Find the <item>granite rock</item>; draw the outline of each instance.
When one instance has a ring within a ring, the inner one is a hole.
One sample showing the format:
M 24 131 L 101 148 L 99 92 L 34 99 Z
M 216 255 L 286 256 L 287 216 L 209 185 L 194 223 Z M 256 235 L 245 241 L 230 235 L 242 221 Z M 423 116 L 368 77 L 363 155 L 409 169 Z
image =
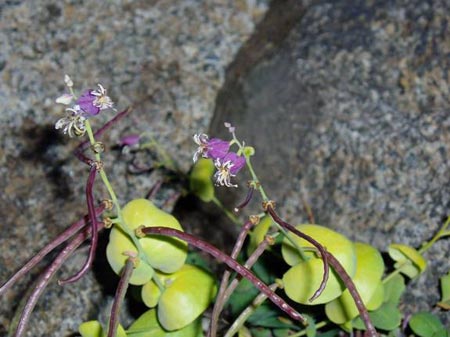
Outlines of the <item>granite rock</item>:
M 450 173 L 448 160 L 450 153 L 450 103 L 449 99 L 450 63 L 450 6 L 448 1 L 383 1 L 329 1 L 311 2 L 279 1 L 275 17 L 261 22 L 256 31 L 266 33 L 256 34 L 245 44 L 228 70 L 225 83 L 219 94 L 210 132 L 212 136 L 229 137 L 222 123 L 229 122 L 236 126 L 238 137 L 256 148 L 255 169 L 271 198 L 277 201 L 278 209 L 284 218 L 294 224 L 309 221 L 304 209 L 304 201 L 311 206 L 316 222 L 342 232 L 352 239 L 370 243 L 385 251 L 390 243 L 396 242 L 418 247 L 433 236 L 450 212 Z M 436 243 L 425 255 L 430 263 L 424 275 L 410 283 L 407 294 L 404 298 L 406 314 L 433 308 L 439 299 L 439 278 L 450 270 L 448 255 L 450 242 L 444 239 Z M 222 193 L 235 203 L 246 192 L 241 189 L 236 194 L 228 190 Z M 448 313 L 441 312 L 443 320 L 450 322 Z M 278 36 L 275 44 L 272 36 Z
M 201 0 L 135 1 L 25 0 L 0 2 L 0 101 L 2 108 L 0 123 L 2 138 L 0 149 L 1 227 L 0 281 L 4 280 L 45 243 L 85 213 L 84 189 L 88 168 L 71 154 L 78 142 L 54 130 L 54 123 L 64 115 L 64 106 L 55 104 L 54 99 L 64 92 L 64 74 L 70 74 L 78 91 L 103 83 L 120 111 L 132 104 L 133 112 L 102 138 L 107 150 L 104 156 L 105 165 L 121 202 L 145 195 L 153 185 L 163 178 L 157 171 L 142 176 L 127 174 L 127 163 L 119 153 L 110 150 L 123 134 L 150 132 L 162 147 L 175 158 L 182 172 L 187 172 L 191 166 L 194 144 L 190 141 L 193 134 L 207 127 L 212 116 L 216 95 L 224 80 L 225 69 L 267 9 L 267 1 Z M 109 278 L 91 272 L 79 282 L 62 288 L 53 283 L 38 304 L 26 336 L 68 336 L 74 333 L 81 321 L 97 318 L 98 311 L 110 309 L 111 292 L 101 282 Z M 21 296 L 44 267 L 44 263 L 0 299 L 0 335 L 5 336 Z M 61 278 L 76 272 L 85 259 L 86 249 L 78 253 L 56 277 Z M 95 130 L 112 117 L 112 113 L 99 115 L 91 121 Z M 163 206 L 163 199 L 176 197 L 177 189 L 166 189 L 156 202 Z M 95 195 L 96 199 L 106 198 L 105 190 L 99 187 Z M 149 165 L 150 158 L 142 157 L 142 164 Z M 96 259 L 102 264 L 102 255 Z

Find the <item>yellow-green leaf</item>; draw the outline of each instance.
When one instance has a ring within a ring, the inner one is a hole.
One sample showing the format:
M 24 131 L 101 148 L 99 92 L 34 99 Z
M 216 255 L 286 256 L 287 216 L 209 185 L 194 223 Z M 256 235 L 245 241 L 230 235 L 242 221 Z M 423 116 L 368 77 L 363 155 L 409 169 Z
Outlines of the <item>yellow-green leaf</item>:
M 200 320 L 197 320 L 182 329 L 173 331 L 168 331 L 164 329 L 158 321 L 157 314 L 155 308 L 147 311 L 143 314 L 131 325 L 127 331 L 127 336 L 130 337 L 202 337 L 201 324 Z
M 440 278 L 441 290 L 441 301 L 437 305 L 446 310 L 450 310 L 450 272 L 444 276 Z
M 314 292 L 318 289 L 323 277 L 323 261 L 314 253 L 310 251 L 305 253 L 310 259 L 306 261 L 302 260 L 297 250 L 292 243 L 285 238 L 283 242 L 282 249 L 283 258 L 288 264 L 293 266 L 283 275 L 283 282 L 285 291 L 289 298 L 298 303 L 309 305 L 313 305 L 326 303 L 338 297 L 344 289 L 343 283 L 333 270 L 330 267 L 330 275 L 326 286 L 322 294 L 313 302 L 309 302 L 309 298 L 313 296 Z M 300 231 L 312 237 L 320 243 L 339 260 L 349 275 L 353 277 L 356 270 L 356 257 L 353 243 L 344 236 L 328 228 L 321 226 L 308 224 L 295 227 Z M 292 235 L 293 240 L 295 240 L 300 247 L 306 248 L 310 248 L 313 246 L 308 242 Z
M 158 303 L 161 293 L 160 289 L 159 288 L 152 279 L 150 281 L 142 286 L 141 293 L 141 297 L 144 303 L 147 307 L 151 308 L 155 307 Z
M 91 321 L 85 322 L 79 325 L 79 333 L 80 333 L 82 337 L 104 337 L 106 336 L 106 332 L 104 332 L 102 327 L 100 323 L 98 321 L 95 320 Z M 115 337 L 127 337 L 127 335 L 125 331 L 121 325 L 119 324 L 116 335 Z
M 391 244 L 388 249 L 389 254 L 394 261 L 396 261 L 394 268 L 398 269 L 404 274 L 411 278 L 415 277 L 421 273 L 426 269 L 426 261 L 418 251 L 412 247 L 406 245 L 400 244 Z
M 256 225 L 250 234 L 250 241 L 248 247 L 248 254 L 250 255 L 264 239 L 269 229 L 273 223 L 273 219 L 269 216 L 265 216 L 260 220 L 259 224 Z
M 215 193 L 214 195 L 215 190 L 213 185 L 212 178 L 215 168 L 212 160 L 203 158 L 200 158 L 194 166 L 191 172 L 190 177 L 190 191 L 195 195 L 205 202 L 209 202 L 214 199 Z
M 216 286 L 214 278 L 204 270 L 192 265 L 184 265 L 180 270 L 172 274 L 168 275 L 165 281 L 166 288 L 161 295 L 158 304 L 158 318 L 160 323 L 165 329 L 170 331 L 180 329 L 186 326 L 195 320 L 208 307 L 216 292 Z
M 381 282 L 381 278 L 384 272 L 384 262 L 378 250 L 368 244 L 360 243 L 354 243 L 357 260 L 356 273 L 352 279 L 365 305 L 371 302 L 372 310 L 377 308 L 382 304 L 383 294 L 383 287 Z M 358 316 L 359 312 L 348 289 L 346 289 L 342 295 L 325 305 L 325 311 L 329 319 L 336 324 L 342 324 Z M 372 298 L 376 295 L 377 298 Z

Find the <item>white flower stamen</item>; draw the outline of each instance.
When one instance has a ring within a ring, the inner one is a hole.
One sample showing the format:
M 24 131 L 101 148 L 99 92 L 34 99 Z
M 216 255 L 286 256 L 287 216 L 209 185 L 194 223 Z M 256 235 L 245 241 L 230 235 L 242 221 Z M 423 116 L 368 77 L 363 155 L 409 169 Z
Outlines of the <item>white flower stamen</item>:
M 206 152 L 209 138 L 206 134 L 195 134 L 193 137 L 194 141 L 198 146 L 198 148 L 194 154 L 193 158 L 193 162 L 196 163 L 201 155 L 203 158 L 207 158 Z
M 221 159 L 216 159 L 214 163 L 217 170 L 215 174 L 214 173 L 215 182 L 216 186 L 237 187 L 239 187 L 236 185 L 231 183 L 231 178 L 236 176 L 230 172 L 231 168 L 235 165 L 232 161 L 227 161 L 223 163 L 219 160 Z
M 69 135 L 69 137 L 80 137 L 84 135 L 86 131 L 85 122 L 86 118 L 78 114 L 74 115 L 72 114 L 58 120 L 55 124 L 55 129 L 63 129 L 63 133 Z
M 112 100 L 107 94 L 107 90 L 100 84 L 98 84 L 99 89 L 91 91 L 91 94 L 96 97 L 92 104 L 101 110 L 111 108 L 115 105 L 114 104 Z

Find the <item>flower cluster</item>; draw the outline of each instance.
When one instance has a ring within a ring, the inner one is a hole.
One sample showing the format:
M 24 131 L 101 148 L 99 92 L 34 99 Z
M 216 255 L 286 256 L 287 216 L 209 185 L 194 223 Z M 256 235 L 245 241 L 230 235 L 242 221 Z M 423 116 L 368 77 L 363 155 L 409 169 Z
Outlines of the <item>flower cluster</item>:
M 84 91 L 78 99 L 73 92 L 73 83 L 69 76 L 65 74 L 65 82 L 70 92 L 62 95 L 56 99 L 56 103 L 67 105 L 70 105 L 74 100 L 74 104 L 72 107 L 66 108 L 67 115 L 56 122 L 55 127 L 57 129 L 62 129 L 64 134 L 68 134 L 71 138 L 75 136 L 79 137 L 84 135 L 86 131 L 85 122 L 90 116 L 94 116 L 98 114 L 103 110 L 113 108 L 114 104 L 110 97 L 107 94 L 107 90 L 100 84 L 98 84 L 98 89 L 96 90 L 89 89 Z
M 231 178 L 236 176 L 236 175 L 245 165 L 245 158 L 233 152 L 229 152 L 230 142 L 215 138 L 210 139 L 206 134 L 196 134 L 193 138 L 198 147 L 198 148 L 193 157 L 194 163 L 201 157 L 211 159 L 213 160 L 217 171 L 214 175 L 216 185 L 231 187 L 237 187 L 237 185 L 231 183 Z

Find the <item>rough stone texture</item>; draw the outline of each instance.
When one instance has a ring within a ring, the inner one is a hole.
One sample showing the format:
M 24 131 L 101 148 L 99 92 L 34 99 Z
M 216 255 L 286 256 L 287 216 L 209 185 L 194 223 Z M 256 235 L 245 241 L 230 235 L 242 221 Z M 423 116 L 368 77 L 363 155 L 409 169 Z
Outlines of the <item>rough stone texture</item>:
M 317 223 L 336 229 L 353 239 L 368 242 L 385 251 L 392 241 L 417 246 L 432 236 L 450 212 L 450 173 L 448 160 L 450 152 L 450 88 L 450 5 L 448 1 L 337 1 L 333 0 L 295 6 L 291 3 L 290 11 L 281 12 L 278 22 L 284 22 L 283 15 L 295 19 L 288 33 L 282 25 L 274 26 L 272 21 L 264 20 L 256 30 L 267 33 L 254 36 L 242 49 L 228 71 L 225 85 L 218 97 L 216 112 L 211 129 L 211 135 L 226 137 L 223 121 L 227 121 L 237 126 L 238 137 L 256 147 L 255 168 L 272 198 L 277 200 L 280 213 L 293 224 L 306 221 L 302 198 L 311 205 Z M 412 282 L 404 299 L 406 313 L 431 309 L 438 300 L 439 277 L 450 270 L 448 255 L 450 240 L 442 240 L 425 254 L 430 266 L 424 275 Z M 270 36 L 277 34 L 285 40 L 274 44 Z M 449 313 L 441 313 L 442 317 L 449 323 Z
M 54 123 L 63 116 L 63 107 L 55 104 L 54 99 L 64 92 L 63 74 L 70 74 L 78 90 L 95 86 L 99 82 L 105 85 L 119 110 L 133 104 L 134 112 L 103 138 L 108 150 L 104 157 L 106 166 L 121 201 L 143 196 L 162 176 L 157 172 L 140 176 L 127 175 L 125 159 L 109 149 L 121 135 L 149 131 L 162 146 L 177 159 L 181 171 L 186 172 L 192 163 L 192 135 L 208 125 L 212 115 L 216 94 L 224 80 L 225 67 L 231 62 L 235 53 L 252 32 L 255 24 L 266 11 L 267 1 L 208 0 L 120 1 L 46 0 L 16 1 L 0 2 L 0 101 L 2 108 L 0 123 L 2 138 L 0 150 L 1 228 L 0 280 L 4 280 L 36 251 L 69 224 L 85 214 L 84 189 L 88 169 L 71 155 L 78 141 L 64 136 L 54 130 Z M 27 336 L 68 336 L 75 332 L 80 321 L 96 318 L 97 311 L 110 303 L 105 296 L 111 293 L 101 281 L 103 276 L 89 273 L 83 280 L 73 285 L 62 288 L 53 283 L 35 310 Z M 22 293 L 38 275 L 37 271 L 0 299 L 0 335 L 5 336 Z M 74 257 L 57 277 L 68 276 L 80 267 L 86 255 L 85 251 Z M 104 114 L 92 120 L 94 127 L 98 127 L 113 115 Z M 94 197 L 100 199 L 107 196 L 101 187 Z M 162 199 L 173 196 L 176 191 L 168 189 Z M 149 158 L 141 158 L 147 166 Z

